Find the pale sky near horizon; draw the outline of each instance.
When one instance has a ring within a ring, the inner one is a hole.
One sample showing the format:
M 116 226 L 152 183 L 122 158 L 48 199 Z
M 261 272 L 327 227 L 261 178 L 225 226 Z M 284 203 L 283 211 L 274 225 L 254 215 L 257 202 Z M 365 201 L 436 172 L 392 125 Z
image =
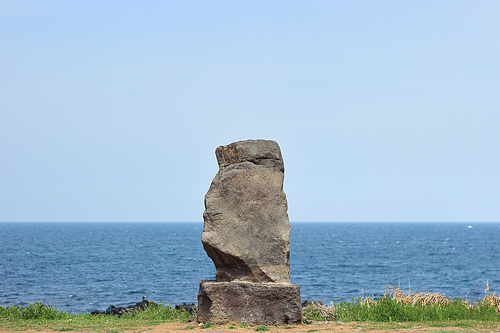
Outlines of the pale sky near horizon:
M 279 142 L 286 167 L 284 189 L 287 196 L 290 221 L 500 221 L 500 1 L 40 1 L 0 0 L 0 221 L 202 221 L 203 198 L 218 168 L 214 152 L 217 146 L 245 139 L 267 139 Z

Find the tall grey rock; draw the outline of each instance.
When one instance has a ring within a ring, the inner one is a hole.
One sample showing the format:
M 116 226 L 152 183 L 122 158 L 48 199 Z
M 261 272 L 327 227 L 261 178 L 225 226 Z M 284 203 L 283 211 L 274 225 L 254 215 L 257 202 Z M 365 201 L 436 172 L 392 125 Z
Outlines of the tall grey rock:
M 205 250 L 217 268 L 216 281 L 284 282 L 288 282 L 290 259 L 289 247 L 290 223 L 288 218 L 286 197 L 283 191 L 284 167 L 280 149 L 276 142 L 264 140 L 246 140 L 218 147 L 216 153 L 219 169 L 205 197 L 204 228 L 202 235 L 202 242 Z
M 216 266 L 217 271 L 215 281 L 205 280 L 200 282 L 197 317 L 198 322 L 222 323 L 227 322 L 245 322 L 251 325 L 272 325 L 299 324 L 302 319 L 302 312 L 299 285 L 289 283 L 290 252 L 289 248 L 290 224 L 288 217 L 286 196 L 283 191 L 284 167 L 280 149 L 276 142 L 264 140 L 246 140 L 218 147 L 216 153 L 219 169 L 205 197 L 204 227 L 202 235 L 202 242 L 205 250 Z

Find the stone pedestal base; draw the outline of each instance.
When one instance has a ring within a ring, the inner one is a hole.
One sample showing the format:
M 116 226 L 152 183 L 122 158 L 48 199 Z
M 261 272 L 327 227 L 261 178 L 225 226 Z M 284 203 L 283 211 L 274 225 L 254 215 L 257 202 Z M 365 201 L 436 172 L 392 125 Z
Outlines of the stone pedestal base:
M 240 323 L 244 322 L 250 325 L 268 325 L 279 326 L 287 324 L 300 324 L 302 320 L 302 309 L 300 295 L 300 289 L 297 284 L 285 283 L 261 283 L 239 282 L 219 282 L 208 280 L 201 280 L 198 299 L 197 321 L 203 323 L 209 321 L 212 323 L 226 323 L 231 322 Z

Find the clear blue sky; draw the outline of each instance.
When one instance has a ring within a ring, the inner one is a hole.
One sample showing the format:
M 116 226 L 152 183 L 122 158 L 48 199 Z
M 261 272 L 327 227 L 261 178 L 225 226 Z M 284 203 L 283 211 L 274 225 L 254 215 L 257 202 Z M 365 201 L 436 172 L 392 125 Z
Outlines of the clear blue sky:
M 0 221 L 202 221 L 204 196 L 218 168 L 214 153 L 217 146 L 245 139 L 273 139 L 280 144 L 285 163 L 285 185 L 291 221 L 500 221 L 500 1 L 46 1 L 0 0 Z

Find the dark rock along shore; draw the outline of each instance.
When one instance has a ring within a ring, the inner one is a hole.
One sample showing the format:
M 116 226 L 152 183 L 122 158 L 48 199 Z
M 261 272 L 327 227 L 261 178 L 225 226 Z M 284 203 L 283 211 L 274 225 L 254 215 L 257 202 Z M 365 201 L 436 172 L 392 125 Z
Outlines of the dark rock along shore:
M 132 305 L 125 307 L 117 307 L 110 305 L 107 310 L 103 311 L 99 311 L 97 310 L 90 313 L 93 315 L 103 314 L 110 315 L 116 315 L 119 317 L 124 314 L 134 314 L 138 312 L 142 311 L 146 308 L 151 304 L 155 304 L 155 307 L 158 307 L 158 305 L 145 299 L 145 296 L 142 301 L 135 304 L 136 305 Z M 190 313 L 191 315 L 195 314 L 197 309 L 196 304 L 192 303 L 186 303 L 175 305 L 175 310 L 183 310 Z
M 110 305 L 106 311 L 98 311 L 98 310 L 91 312 L 92 315 L 105 314 L 112 315 L 116 315 L 119 317 L 124 314 L 132 314 L 142 311 L 147 307 L 148 307 L 150 303 L 154 303 L 147 300 L 143 298 L 143 301 L 139 302 L 134 305 L 126 306 L 128 307 L 117 307 Z M 196 304 L 192 303 L 185 303 L 181 304 L 175 305 L 175 310 L 183 310 L 190 313 L 192 315 L 196 314 L 197 308 Z M 321 302 L 316 301 L 314 302 L 307 300 L 301 303 L 303 308 L 311 304 L 320 304 L 325 305 Z

